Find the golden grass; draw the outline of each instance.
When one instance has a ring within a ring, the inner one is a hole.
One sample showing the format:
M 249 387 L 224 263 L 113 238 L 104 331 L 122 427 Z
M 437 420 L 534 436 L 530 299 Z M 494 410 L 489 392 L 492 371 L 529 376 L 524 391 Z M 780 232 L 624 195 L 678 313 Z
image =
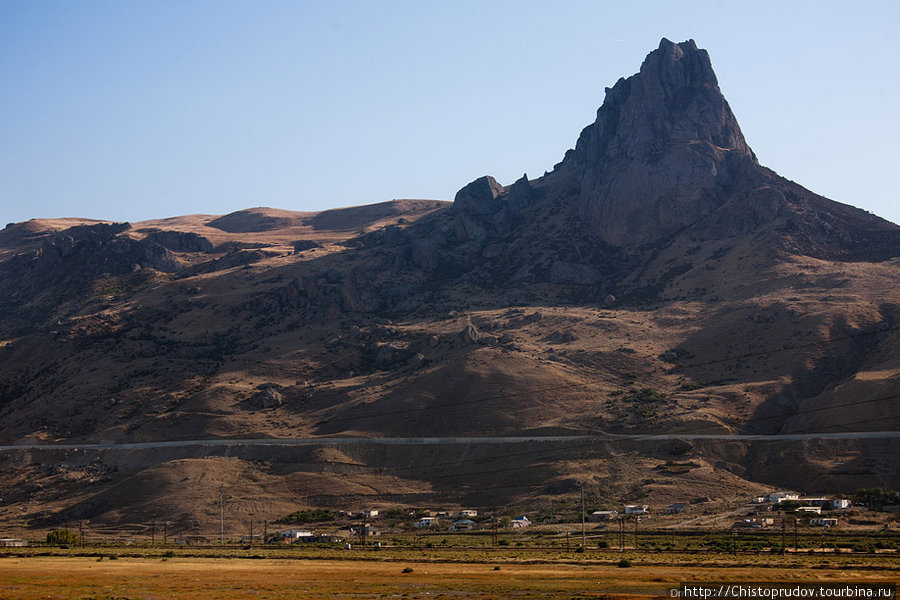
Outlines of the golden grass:
M 734 581 L 739 582 L 830 581 L 894 581 L 897 569 L 887 565 L 862 571 L 819 565 L 765 568 L 645 566 L 624 569 L 608 566 L 560 564 L 527 565 L 502 563 L 395 562 L 332 560 L 271 560 L 180 558 L 158 559 L 125 558 L 114 561 L 83 557 L 35 557 L 0 559 L 0 598 L 11 600 L 64 599 L 95 600 L 170 599 L 199 600 L 317 598 L 479 598 L 483 599 L 528 598 L 667 597 L 668 590 L 685 581 Z

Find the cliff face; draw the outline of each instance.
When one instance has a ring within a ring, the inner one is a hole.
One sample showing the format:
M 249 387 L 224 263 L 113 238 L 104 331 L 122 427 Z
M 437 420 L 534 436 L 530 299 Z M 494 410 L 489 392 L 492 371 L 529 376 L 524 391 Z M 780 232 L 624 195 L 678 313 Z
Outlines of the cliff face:
M 593 230 L 603 241 L 616 246 L 653 242 L 693 224 L 722 205 L 741 177 L 757 166 L 756 158 L 746 143 L 736 120 L 720 91 L 707 52 L 697 48 L 692 40 L 677 45 L 664 39 L 658 48 L 646 58 L 638 74 L 620 80 L 609 90 L 595 122 L 583 131 L 565 163 L 581 173 L 580 205 Z
M 677 45 L 665 39 L 644 60 L 639 72 L 609 87 L 595 122 L 583 129 L 575 145 L 549 175 L 530 183 L 526 176 L 507 188 L 486 176 L 461 189 L 454 204 L 460 238 L 485 244 L 491 236 L 509 234 L 523 212 L 537 202 L 573 213 L 594 241 L 621 248 L 665 244 L 688 229 L 697 239 L 725 239 L 743 235 L 772 234 L 769 242 L 789 252 L 828 259 L 881 260 L 900 254 L 900 227 L 859 210 L 822 198 L 762 167 L 745 140 L 738 123 L 720 89 L 707 52 L 690 40 Z

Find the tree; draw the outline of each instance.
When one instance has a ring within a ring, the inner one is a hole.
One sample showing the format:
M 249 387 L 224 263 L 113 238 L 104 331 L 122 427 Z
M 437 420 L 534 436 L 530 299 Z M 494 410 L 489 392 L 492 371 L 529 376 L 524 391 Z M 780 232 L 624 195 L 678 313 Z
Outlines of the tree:
M 60 545 L 74 545 L 78 543 L 80 538 L 76 533 L 68 529 L 63 529 L 59 530 L 52 530 L 47 534 L 46 543 Z

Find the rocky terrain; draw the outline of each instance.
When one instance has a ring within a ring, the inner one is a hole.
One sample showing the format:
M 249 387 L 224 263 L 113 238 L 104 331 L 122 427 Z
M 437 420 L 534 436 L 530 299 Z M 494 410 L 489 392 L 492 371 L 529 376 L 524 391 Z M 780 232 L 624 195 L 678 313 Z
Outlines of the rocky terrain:
M 570 500 L 583 482 L 601 503 L 642 499 L 659 502 L 748 495 L 772 485 L 831 492 L 897 484 L 897 438 L 784 441 L 699 440 L 693 434 L 810 434 L 898 430 L 900 370 L 900 227 L 858 209 L 816 195 L 758 164 L 719 88 L 708 54 L 691 42 L 662 41 L 635 74 L 609 88 L 595 120 L 551 172 L 502 185 L 487 175 L 464 186 L 453 201 L 401 200 L 310 214 L 260 207 L 225 215 L 194 215 L 134 224 L 65 219 L 11 223 L 0 234 L 0 444 L 22 446 L 0 453 L 0 516 L 38 527 L 73 518 L 136 523 L 159 511 L 182 523 L 214 523 L 217 495 L 228 489 L 235 510 L 277 517 L 306 506 L 419 505 L 552 507 Z M 319 437 L 588 436 L 578 441 L 446 444 L 201 447 L 192 443 L 161 450 L 37 450 L 34 444 Z M 609 434 L 682 434 L 683 440 L 610 439 Z

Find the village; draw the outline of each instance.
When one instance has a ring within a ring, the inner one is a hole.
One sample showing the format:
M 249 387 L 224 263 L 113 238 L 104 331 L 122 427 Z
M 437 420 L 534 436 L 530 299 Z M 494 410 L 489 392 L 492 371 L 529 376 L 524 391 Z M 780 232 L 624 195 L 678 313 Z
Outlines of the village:
M 775 491 L 766 496 L 755 497 L 737 507 L 708 506 L 710 499 L 700 498 L 690 502 L 675 503 L 656 509 L 646 504 L 625 504 L 616 509 L 585 510 L 574 519 L 547 513 L 503 515 L 469 508 L 456 510 L 384 508 L 330 513 L 319 511 L 297 513 L 298 520 L 307 520 L 308 527 L 282 529 L 267 536 L 263 532 L 241 536 L 242 543 L 304 543 L 381 544 L 378 539 L 406 534 L 424 538 L 438 534 L 457 534 L 472 533 L 496 536 L 498 532 L 516 533 L 526 530 L 569 536 L 583 533 L 585 538 L 597 538 L 618 530 L 643 528 L 650 530 L 695 531 L 779 530 L 787 526 L 824 530 L 897 529 L 898 505 L 880 505 L 876 507 L 855 506 L 850 498 L 820 496 L 808 497 L 792 491 Z M 314 521 L 316 512 L 328 515 L 328 520 Z
M 570 549 L 579 547 L 662 550 L 688 547 L 692 538 L 725 535 L 736 550 L 738 536 L 746 548 L 773 548 L 771 538 L 781 536 L 781 548 L 786 547 L 785 532 L 790 530 L 795 548 L 802 545 L 800 539 L 805 536 L 820 547 L 834 546 L 845 536 L 887 536 L 881 546 L 884 551 L 897 551 L 900 506 L 886 503 L 895 497 L 877 490 L 859 490 L 852 499 L 843 495 L 806 496 L 794 491 L 779 491 L 730 503 L 703 497 L 659 507 L 638 503 L 593 509 L 586 504 L 571 505 L 558 514 L 545 510 L 532 513 L 458 508 L 453 510 L 385 506 L 355 510 L 303 509 L 276 521 L 257 519 L 252 515 L 226 519 L 224 511 L 217 532 L 205 532 L 195 529 L 179 530 L 157 516 L 148 524 L 116 529 L 85 528 L 85 523 L 68 523 L 49 532 L 35 532 L 37 536 L 0 537 L 0 547 L 14 548 L 35 545 L 84 546 L 93 545 L 192 547 L 328 547 L 349 549 L 412 546 L 422 548 L 463 546 L 487 548 L 508 546 Z

